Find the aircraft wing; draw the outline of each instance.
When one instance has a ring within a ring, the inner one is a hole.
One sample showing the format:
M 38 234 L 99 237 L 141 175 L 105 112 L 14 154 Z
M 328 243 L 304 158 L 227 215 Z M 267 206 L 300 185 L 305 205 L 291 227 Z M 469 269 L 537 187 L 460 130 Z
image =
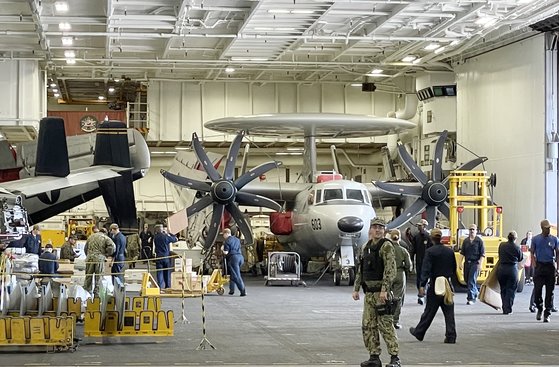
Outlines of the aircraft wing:
M 290 183 L 268 182 L 261 182 L 253 181 L 242 188 L 241 192 L 245 192 L 263 196 L 276 201 L 288 201 L 286 202 L 294 201 L 297 194 L 310 188 L 314 184 L 308 183 Z
M 7 182 L 2 184 L 2 189 L 8 192 L 25 196 L 27 198 L 43 193 L 91 183 L 96 183 L 103 180 L 120 177 L 119 172 L 129 171 L 129 168 L 102 165 L 82 168 L 72 171 L 67 177 L 39 176 L 26 178 L 15 181 Z

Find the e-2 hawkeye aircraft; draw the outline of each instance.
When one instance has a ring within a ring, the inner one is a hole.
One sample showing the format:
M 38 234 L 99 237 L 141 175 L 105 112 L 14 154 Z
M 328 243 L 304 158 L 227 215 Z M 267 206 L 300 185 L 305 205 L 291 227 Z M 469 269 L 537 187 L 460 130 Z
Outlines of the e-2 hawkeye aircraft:
M 375 215 L 370 193 L 377 195 L 379 191 L 375 186 L 342 179 L 336 176 L 316 174 L 316 138 L 348 138 L 391 134 L 415 127 L 410 121 L 393 118 L 381 118 L 372 116 L 339 114 L 268 114 L 251 116 L 224 118 L 207 122 L 204 127 L 227 133 L 237 133 L 229 149 L 223 175 L 214 166 L 215 159 L 209 159 L 196 133 L 193 134 L 192 142 L 195 153 L 209 180 L 188 174 L 184 169 L 182 175 L 163 170 L 161 174 L 174 184 L 191 189 L 202 197 L 186 209 L 188 218 L 211 206 L 213 210 L 204 246 L 210 249 L 218 234 L 225 209 L 232 216 L 248 244 L 253 242 L 252 230 L 238 207 L 242 205 L 264 207 L 281 212 L 283 203 L 284 213 L 272 214 L 272 228 L 279 227 L 278 240 L 300 254 L 303 260 L 315 256 L 335 256 L 334 283 L 338 286 L 342 278 L 353 284 L 355 278 L 354 263 L 354 248 L 365 243 L 368 238 L 369 222 Z M 256 182 L 255 178 L 282 164 L 274 161 L 262 164 L 233 179 L 234 169 L 242 140 L 247 133 L 253 136 L 280 136 L 303 137 L 305 142 L 304 160 L 308 177 L 317 177 L 316 182 L 298 183 L 286 183 Z M 384 198 L 389 200 L 391 196 L 385 194 Z M 282 221 L 281 226 L 273 221 Z

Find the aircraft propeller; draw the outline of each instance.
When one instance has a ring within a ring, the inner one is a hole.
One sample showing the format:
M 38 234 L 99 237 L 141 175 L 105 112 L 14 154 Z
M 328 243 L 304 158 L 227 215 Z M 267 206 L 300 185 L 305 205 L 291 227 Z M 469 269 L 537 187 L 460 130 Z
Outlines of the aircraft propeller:
M 387 228 L 391 229 L 400 227 L 425 210 L 429 228 L 433 228 L 435 224 L 437 210 L 443 214 L 448 219 L 450 215 L 450 207 L 448 203 L 448 196 L 449 182 L 448 177 L 443 178 L 442 168 L 444 143 L 448 135 L 448 131 L 444 130 L 436 142 L 434 157 L 431 172 L 431 180 L 427 176 L 415 162 L 400 141 L 398 143 L 398 150 L 400 158 L 403 164 L 412 175 L 421 185 L 420 187 L 416 186 L 409 186 L 393 183 L 376 181 L 372 183 L 384 192 L 405 196 L 417 198 L 405 211 L 391 222 L 387 224 Z M 478 157 L 457 168 L 457 170 L 470 170 L 487 160 L 487 157 Z
M 280 166 L 281 162 L 271 161 L 260 165 L 250 170 L 233 180 L 234 169 L 241 144 L 246 132 L 240 130 L 230 146 L 224 171 L 222 176 L 212 164 L 202 146 L 196 133 L 192 134 L 192 141 L 197 158 L 212 182 L 200 181 L 177 175 L 161 169 L 161 174 L 168 180 L 174 184 L 206 193 L 202 198 L 186 209 L 188 217 L 213 204 L 213 211 L 209 228 L 205 241 L 205 248 L 209 249 L 216 240 L 224 210 L 230 213 L 244 237 L 247 244 L 253 243 L 253 236 L 249 225 L 238 206 L 242 205 L 264 207 L 279 211 L 282 207 L 276 202 L 268 198 L 250 193 L 242 192 L 244 186 L 256 178 L 274 168 Z

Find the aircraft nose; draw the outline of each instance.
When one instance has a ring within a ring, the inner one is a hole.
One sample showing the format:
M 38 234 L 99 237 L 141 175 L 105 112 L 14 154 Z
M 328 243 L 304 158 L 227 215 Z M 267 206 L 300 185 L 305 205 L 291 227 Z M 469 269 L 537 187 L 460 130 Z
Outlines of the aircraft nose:
M 360 218 L 352 216 L 347 216 L 340 219 L 339 219 L 337 224 L 339 229 L 340 230 L 347 233 L 353 233 L 361 231 L 364 225 L 363 220 Z

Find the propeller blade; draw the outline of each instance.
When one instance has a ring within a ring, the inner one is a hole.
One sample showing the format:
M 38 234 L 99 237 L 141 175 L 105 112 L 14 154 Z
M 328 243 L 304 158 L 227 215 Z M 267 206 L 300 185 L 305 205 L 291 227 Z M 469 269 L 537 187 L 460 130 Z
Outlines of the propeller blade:
M 243 156 L 240 173 L 240 175 L 242 175 L 246 173 L 246 171 L 248 160 L 248 155 L 250 147 L 251 146 L 247 143 L 245 146 Z
M 212 216 L 209 231 L 208 229 L 208 234 L 205 241 L 205 248 L 208 249 L 214 244 L 218 234 L 224 210 L 224 204 L 214 204 Z
M 237 224 L 237 225 L 244 237 L 246 245 L 251 245 L 254 241 L 252 231 L 244 216 L 238 207 L 235 203 L 230 203 L 226 205 L 227 211 L 231 214 Z
M 210 195 L 206 195 L 201 199 L 196 202 L 192 205 L 187 208 L 187 217 L 189 217 L 207 207 L 213 203 L 213 199 Z
M 408 170 L 421 184 L 425 185 L 428 181 L 427 177 L 425 174 L 415 162 L 407 151 L 402 143 L 398 141 L 398 150 L 401 161 Z
M 264 163 L 250 170 L 244 174 L 240 177 L 234 182 L 237 189 L 239 190 L 255 178 L 267 172 L 272 169 L 280 166 L 282 162 L 273 161 L 271 162 Z
M 252 206 L 265 207 L 276 211 L 280 211 L 282 207 L 275 201 L 270 199 L 263 196 L 257 195 L 250 193 L 241 192 L 237 192 L 236 201 L 241 205 L 247 205 Z
M 238 155 L 241 143 L 246 133 L 244 130 L 243 130 L 238 133 L 230 146 L 228 154 L 225 168 L 223 178 L 229 180 L 233 179 L 233 175 L 236 161 Z
M 200 142 L 196 133 L 192 133 L 192 141 L 197 158 L 204 168 L 205 171 L 213 182 L 217 181 L 221 179 L 221 177 L 217 170 L 215 169 L 207 155 L 204 150 Z
M 438 139 L 436 144 L 433 158 L 432 173 L 432 180 L 438 182 L 439 182 L 443 179 L 442 174 L 442 166 L 443 156 L 442 158 L 444 145 L 448 135 L 448 131 L 444 130 Z
M 410 186 L 378 181 L 372 183 L 381 190 L 388 193 L 397 194 L 405 196 L 421 196 L 422 192 L 422 187 L 414 186 Z
M 419 198 L 399 216 L 394 220 L 387 224 L 386 229 L 392 229 L 397 228 L 401 226 L 406 223 L 421 212 L 427 205 L 423 199 Z
M 486 157 L 478 157 L 466 163 L 465 163 L 456 169 L 458 171 L 466 171 L 471 170 L 481 164 L 488 160 L 488 158 Z M 442 182 L 448 189 L 448 183 L 449 177 L 446 177 Z
M 431 229 L 435 227 L 436 219 L 437 206 L 427 206 L 426 211 L 426 219 L 428 222 L 428 224 L 427 229 Z
M 446 218 L 450 220 L 450 207 L 448 203 L 446 202 L 444 202 L 439 205 L 438 209 Z M 462 221 L 460 219 L 458 225 L 459 225 L 459 229 L 464 229 L 465 227 Z
M 195 191 L 209 192 L 211 187 L 208 183 L 173 174 L 165 170 L 161 169 L 160 172 L 167 180 L 176 185 L 190 189 L 197 190 Z

